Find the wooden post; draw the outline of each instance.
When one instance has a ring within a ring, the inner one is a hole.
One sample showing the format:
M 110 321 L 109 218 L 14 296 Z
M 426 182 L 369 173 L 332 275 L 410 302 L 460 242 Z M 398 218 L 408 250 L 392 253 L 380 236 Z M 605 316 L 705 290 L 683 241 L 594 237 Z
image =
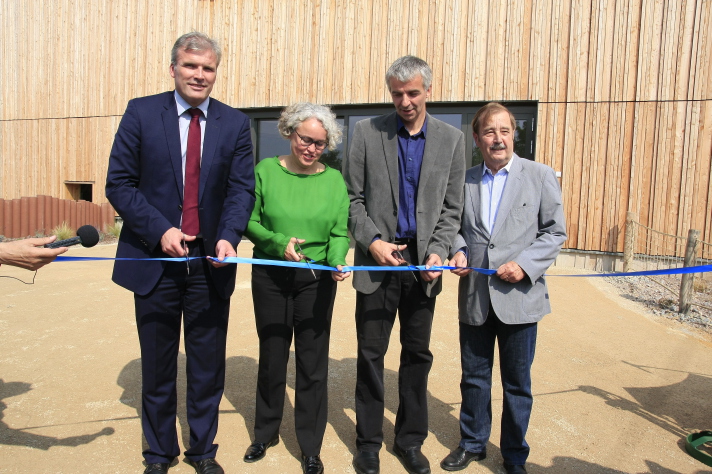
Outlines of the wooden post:
M 637 229 L 636 214 L 632 212 L 627 212 L 624 245 L 624 251 L 623 272 L 627 272 L 631 271 L 633 262 L 636 242 Z
M 679 299 L 679 313 L 688 314 L 690 309 L 692 296 L 694 278 L 694 274 L 682 274 Z M 687 243 L 684 261 L 684 267 L 694 266 L 696 263 L 696 257 L 698 241 L 700 230 L 690 229 L 688 235 Z

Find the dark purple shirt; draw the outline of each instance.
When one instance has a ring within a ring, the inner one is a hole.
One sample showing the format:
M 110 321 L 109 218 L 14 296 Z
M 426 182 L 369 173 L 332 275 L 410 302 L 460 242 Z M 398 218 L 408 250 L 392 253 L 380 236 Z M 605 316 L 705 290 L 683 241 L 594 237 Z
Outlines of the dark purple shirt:
M 427 125 L 427 115 L 421 130 L 416 135 L 410 135 L 400 117 L 396 115 L 398 140 L 398 160 L 399 192 L 398 217 L 396 235 L 397 239 L 416 238 L 416 210 L 418 187 L 425 145 Z

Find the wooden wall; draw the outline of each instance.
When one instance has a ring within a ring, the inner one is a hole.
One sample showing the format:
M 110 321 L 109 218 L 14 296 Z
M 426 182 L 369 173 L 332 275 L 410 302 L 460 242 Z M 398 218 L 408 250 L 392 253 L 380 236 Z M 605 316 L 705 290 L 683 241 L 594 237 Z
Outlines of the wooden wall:
M 389 64 L 400 55 L 415 54 L 427 60 L 434 70 L 433 101 L 539 100 L 536 159 L 560 171 L 570 238 L 565 246 L 584 250 L 621 251 L 626 210 L 639 213 L 641 223 L 671 234 L 685 235 L 690 227 L 702 230 L 702 240 L 712 241 L 712 196 L 710 192 L 712 137 L 712 0 L 302 0 L 294 2 L 275 0 L 128 0 L 119 2 L 58 0 L 6 0 L 0 3 L 0 29 L 3 79 L 0 83 L 0 197 L 7 199 L 39 194 L 67 198 L 64 180 L 95 181 L 95 199 L 102 203 L 106 164 L 114 133 L 128 99 L 173 88 L 168 69 L 170 48 L 178 35 L 195 28 L 219 39 L 224 52 L 213 96 L 237 107 L 282 106 L 301 99 L 330 104 L 381 103 L 389 101 L 382 77 Z

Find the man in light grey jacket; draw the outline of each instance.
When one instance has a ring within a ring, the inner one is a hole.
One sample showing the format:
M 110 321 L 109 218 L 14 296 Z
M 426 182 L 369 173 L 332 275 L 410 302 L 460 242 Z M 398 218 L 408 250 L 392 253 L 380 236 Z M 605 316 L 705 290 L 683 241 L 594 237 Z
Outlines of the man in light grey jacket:
M 532 404 L 530 368 L 533 361 L 538 321 L 550 312 L 549 296 L 543 275 L 556 258 L 566 237 L 560 187 L 553 170 L 548 166 L 518 157 L 513 151 L 516 122 L 510 111 L 499 103 L 489 103 L 478 111 L 472 122 L 473 136 L 485 162 L 468 170 L 465 179 L 465 203 L 460 231 L 453 245 L 450 266 L 496 269 L 492 277 L 464 268 L 451 270 L 460 277 L 458 302 L 459 310 L 462 375 L 461 385 L 462 401 L 460 416 L 461 441 L 458 447 L 441 462 L 441 468 L 450 471 L 465 469 L 472 461 L 484 459 L 491 428 L 491 382 L 495 341 L 498 340 L 501 375 L 504 393 L 500 446 L 507 474 L 526 473 L 524 465 L 529 453 L 529 447 L 525 440 Z
M 395 61 L 386 74 L 386 82 L 396 109 L 393 113 L 357 123 L 343 170 L 350 199 L 349 228 L 356 242 L 355 265 L 395 266 L 407 262 L 417 265 L 441 265 L 447 256 L 460 224 L 465 166 L 463 132 L 426 114 L 426 101 L 430 93 L 432 73 L 426 62 L 413 56 L 405 56 Z M 427 380 L 433 359 L 429 346 L 435 299 L 441 288 L 440 271 L 362 271 L 354 273 L 354 286 L 357 291 L 356 322 L 358 345 L 356 393 L 357 454 L 354 459 L 354 469 L 361 474 L 379 473 L 379 451 L 383 443 L 384 387 L 383 377 L 384 359 L 396 313 L 399 317 L 401 349 L 399 376 L 399 405 L 396 417 L 394 451 L 409 473 L 428 474 L 431 467 L 420 449 L 428 431 L 427 400 Z

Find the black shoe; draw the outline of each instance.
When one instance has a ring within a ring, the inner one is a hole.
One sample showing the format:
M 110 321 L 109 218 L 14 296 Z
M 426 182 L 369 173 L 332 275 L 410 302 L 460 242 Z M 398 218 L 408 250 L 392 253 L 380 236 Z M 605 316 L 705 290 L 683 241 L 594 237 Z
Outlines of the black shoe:
M 195 468 L 198 474 L 225 474 L 223 469 L 214 458 L 207 458 L 199 461 L 191 461 L 192 466 Z
M 472 461 L 480 461 L 486 459 L 486 449 L 478 453 L 474 453 L 467 451 L 461 447 L 458 447 L 447 456 L 440 464 L 442 469 L 449 471 L 457 471 L 465 469 Z
M 357 455 L 355 456 L 352 464 L 355 470 L 359 474 L 379 474 L 380 465 L 379 454 L 377 451 L 373 452 L 359 451 Z
M 302 469 L 304 474 L 323 474 L 324 470 L 323 468 L 323 464 L 318 455 L 314 456 L 310 456 L 306 457 L 302 453 Z
M 408 473 L 413 474 L 429 474 L 431 473 L 429 462 L 426 457 L 422 453 L 420 447 L 409 448 L 404 450 L 394 443 L 393 450 L 397 457 L 401 460 L 402 464 Z
M 524 466 L 525 465 L 512 465 L 505 462 L 503 464 L 507 474 L 526 474 L 527 472 Z
M 169 467 L 169 463 L 152 463 L 147 465 L 143 473 L 144 474 L 164 474 L 168 472 Z
M 277 445 L 279 441 L 279 437 L 278 436 L 266 443 L 261 443 L 256 441 L 251 444 L 248 448 L 244 456 L 244 462 L 252 463 L 261 460 L 265 456 L 267 448 Z

